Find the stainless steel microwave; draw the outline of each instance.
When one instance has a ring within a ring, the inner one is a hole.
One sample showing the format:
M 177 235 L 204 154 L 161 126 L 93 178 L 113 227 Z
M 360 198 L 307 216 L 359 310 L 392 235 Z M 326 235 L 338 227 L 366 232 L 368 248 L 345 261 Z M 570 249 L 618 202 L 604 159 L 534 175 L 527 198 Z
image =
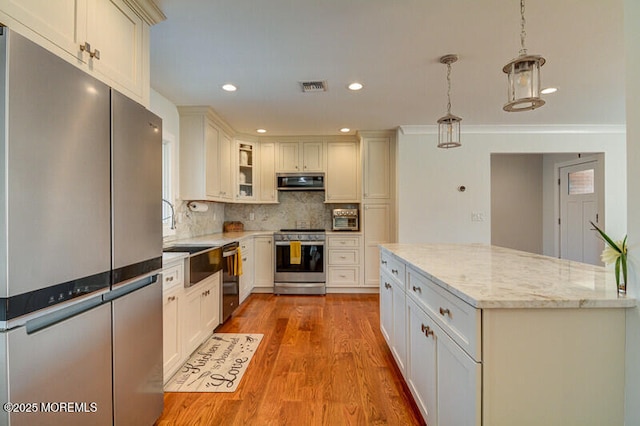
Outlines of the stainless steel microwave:
M 358 209 L 334 209 L 332 215 L 332 221 L 333 223 L 332 230 L 337 231 L 358 231 Z
M 295 190 L 299 191 L 314 190 L 324 190 L 324 173 L 279 173 L 276 175 L 277 181 L 277 190 Z

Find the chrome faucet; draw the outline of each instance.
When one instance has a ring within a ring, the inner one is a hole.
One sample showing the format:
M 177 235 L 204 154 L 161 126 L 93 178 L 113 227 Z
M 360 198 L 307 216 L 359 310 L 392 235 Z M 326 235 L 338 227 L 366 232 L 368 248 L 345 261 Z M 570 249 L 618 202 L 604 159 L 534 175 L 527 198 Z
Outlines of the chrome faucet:
M 162 201 L 168 204 L 171 209 L 171 225 L 170 229 L 173 230 L 175 230 L 176 226 L 175 219 L 175 212 L 173 204 L 167 200 L 163 198 Z M 163 218 L 163 220 L 165 219 L 167 218 Z

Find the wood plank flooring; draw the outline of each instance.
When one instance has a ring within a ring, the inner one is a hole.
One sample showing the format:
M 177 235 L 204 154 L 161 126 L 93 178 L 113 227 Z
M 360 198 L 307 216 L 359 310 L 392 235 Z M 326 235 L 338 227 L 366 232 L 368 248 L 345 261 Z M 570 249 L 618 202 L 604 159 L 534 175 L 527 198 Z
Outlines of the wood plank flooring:
M 268 294 L 252 294 L 227 322 L 218 328 L 216 332 L 264 333 L 264 337 L 235 393 L 165 393 L 165 408 L 162 416 L 157 422 L 157 426 L 211 425 L 424 425 L 419 412 L 402 379 L 379 329 L 379 314 L 378 295 L 276 296 Z

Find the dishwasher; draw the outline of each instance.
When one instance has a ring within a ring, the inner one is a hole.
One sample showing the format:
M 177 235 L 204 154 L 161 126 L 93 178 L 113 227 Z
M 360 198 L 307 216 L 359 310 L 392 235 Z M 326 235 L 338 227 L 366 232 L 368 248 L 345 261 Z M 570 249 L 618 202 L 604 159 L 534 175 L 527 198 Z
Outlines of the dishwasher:
M 239 277 L 241 270 L 239 255 L 239 242 L 235 242 L 224 245 L 222 248 L 223 265 L 222 296 L 221 301 L 222 305 L 221 314 L 221 323 L 225 322 L 239 305 Z

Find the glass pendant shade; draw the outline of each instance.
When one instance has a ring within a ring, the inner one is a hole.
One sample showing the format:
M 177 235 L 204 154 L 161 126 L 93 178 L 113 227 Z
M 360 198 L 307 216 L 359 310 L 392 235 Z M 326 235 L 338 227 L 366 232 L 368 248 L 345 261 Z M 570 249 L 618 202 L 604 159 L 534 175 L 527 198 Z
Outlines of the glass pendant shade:
M 540 67 L 545 64 L 545 59 L 538 55 L 530 55 L 522 54 L 503 67 L 503 72 L 507 74 L 508 80 L 508 100 L 503 109 L 509 112 L 527 111 L 535 109 L 544 105 L 545 101 L 540 98 Z
M 460 131 L 461 123 L 462 119 L 449 113 L 438 120 L 438 148 L 452 148 L 461 146 Z

